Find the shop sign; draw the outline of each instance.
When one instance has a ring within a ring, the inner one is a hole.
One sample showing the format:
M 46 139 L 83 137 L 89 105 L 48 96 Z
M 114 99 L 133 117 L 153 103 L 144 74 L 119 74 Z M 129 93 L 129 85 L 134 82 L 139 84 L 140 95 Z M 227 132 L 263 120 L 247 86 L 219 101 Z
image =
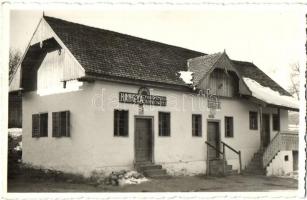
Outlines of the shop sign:
M 162 106 L 166 106 L 167 102 L 166 97 L 164 96 L 150 95 L 148 90 L 143 89 L 145 88 L 140 88 L 139 93 L 135 93 L 119 92 L 119 102 L 123 103 L 127 103 L 143 105 L 149 105 Z M 145 91 L 147 92 L 144 92 Z

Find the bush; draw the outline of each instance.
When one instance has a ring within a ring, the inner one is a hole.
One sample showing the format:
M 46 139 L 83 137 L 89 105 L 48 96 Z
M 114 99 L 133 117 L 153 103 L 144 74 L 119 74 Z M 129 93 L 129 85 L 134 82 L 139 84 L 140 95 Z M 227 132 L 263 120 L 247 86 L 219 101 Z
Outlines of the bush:
M 20 169 L 19 171 L 22 155 L 22 146 L 21 148 L 22 135 L 18 136 L 10 135 L 9 133 L 8 138 L 8 178 L 14 178 L 18 173 L 19 175 Z

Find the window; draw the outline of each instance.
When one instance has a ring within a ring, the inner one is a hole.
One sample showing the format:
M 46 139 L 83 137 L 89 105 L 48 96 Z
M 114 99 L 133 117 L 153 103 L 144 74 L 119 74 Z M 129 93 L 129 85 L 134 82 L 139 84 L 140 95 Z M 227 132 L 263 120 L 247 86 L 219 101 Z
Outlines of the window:
M 289 156 L 287 155 L 285 155 L 284 159 L 285 161 L 289 161 Z
M 53 112 L 52 115 L 52 136 L 55 137 L 70 137 L 70 112 L 68 111 L 63 111 L 59 112 Z
M 231 137 L 235 136 L 233 134 L 233 117 L 225 117 L 225 137 Z
M 280 129 L 280 119 L 279 114 L 273 114 L 273 130 L 275 131 L 279 131 Z
M 33 114 L 32 117 L 32 137 L 48 137 L 48 113 L 41 113 L 37 114 Z
M 128 136 L 128 111 L 120 110 L 114 110 L 114 136 Z
M 250 111 L 249 113 L 250 129 L 253 130 L 257 130 L 258 128 L 258 113 L 253 111 Z
M 170 113 L 164 112 L 159 112 L 159 136 L 170 136 Z
M 202 135 L 202 116 L 198 114 L 193 114 L 192 117 L 192 136 L 197 136 L 201 137 Z

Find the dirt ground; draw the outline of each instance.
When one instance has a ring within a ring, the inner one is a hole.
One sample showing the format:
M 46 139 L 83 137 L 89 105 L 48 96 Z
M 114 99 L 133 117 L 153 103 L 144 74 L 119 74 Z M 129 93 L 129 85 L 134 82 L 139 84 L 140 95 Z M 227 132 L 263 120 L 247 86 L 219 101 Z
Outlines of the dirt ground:
M 103 185 L 95 186 L 87 184 L 80 184 L 64 182 L 59 182 L 52 180 L 26 180 L 22 178 L 16 178 L 8 181 L 8 192 L 229 192 L 244 192 L 273 191 L 290 190 L 295 191 L 298 187 L 298 181 L 291 178 L 284 178 L 260 176 L 236 175 L 235 176 L 219 177 L 196 176 L 186 177 L 174 177 L 159 179 L 150 179 L 150 181 L 137 185 L 115 186 L 111 186 Z

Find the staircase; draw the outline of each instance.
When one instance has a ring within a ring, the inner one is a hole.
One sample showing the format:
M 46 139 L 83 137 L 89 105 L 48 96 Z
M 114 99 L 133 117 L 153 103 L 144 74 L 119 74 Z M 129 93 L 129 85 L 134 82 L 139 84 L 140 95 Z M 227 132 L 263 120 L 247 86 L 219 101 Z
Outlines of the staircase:
M 273 139 L 271 141 L 269 145 L 265 150 L 265 151 L 263 155 L 263 166 L 266 167 L 268 166 L 278 153 L 279 151 L 294 150 L 298 150 L 299 143 L 298 134 L 297 132 L 289 131 L 283 131 L 278 133 L 277 133 Z
M 215 159 L 217 160 L 213 160 L 209 161 L 209 175 L 214 176 L 234 175 L 238 174 L 238 170 L 234 170 L 232 169 L 232 165 L 228 165 L 227 162 L 222 159 Z
M 139 172 L 143 174 L 144 174 L 144 176 L 152 178 L 163 178 L 168 177 L 168 176 L 165 169 L 162 169 L 162 166 L 160 165 L 155 164 L 151 162 L 138 162 L 136 163 L 135 164 L 135 169 Z
M 243 172 L 244 174 L 255 175 L 265 175 L 266 173 L 265 167 L 264 169 L 263 166 L 263 152 L 259 150 L 259 151 L 255 153 L 249 164 L 247 166 Z

